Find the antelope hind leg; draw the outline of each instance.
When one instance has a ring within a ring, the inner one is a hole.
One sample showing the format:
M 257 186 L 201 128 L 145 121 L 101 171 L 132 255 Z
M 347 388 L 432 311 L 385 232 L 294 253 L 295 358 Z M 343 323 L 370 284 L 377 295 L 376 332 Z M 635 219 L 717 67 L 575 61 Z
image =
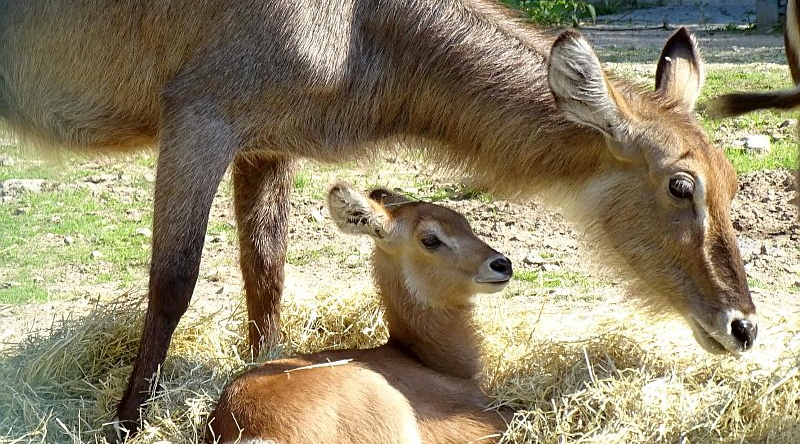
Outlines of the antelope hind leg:
M 278 341 L 280 299 L 283 287 L 289 202 L 294 176 L 294 165 L 288 158 L 243 154 L 235 158 L 233 174 L 235 210 L 238 228 L 240 251 L 240 262 L 245 288 L 249 322 L 249 340 L 255 356 L 263 346 L 269 347 Z

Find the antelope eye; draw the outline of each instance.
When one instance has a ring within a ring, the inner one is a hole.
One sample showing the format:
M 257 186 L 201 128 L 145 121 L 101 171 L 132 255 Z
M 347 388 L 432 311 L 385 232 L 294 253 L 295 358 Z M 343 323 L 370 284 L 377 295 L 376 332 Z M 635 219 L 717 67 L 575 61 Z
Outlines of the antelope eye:
M 435 235 L 427 235 L 422 237 L 420 241 L 426 248 L 430 249 L 434 249 L 442 244 L 441 240 Z
M 676 176 L 670 179 L 668 187 L 671 195 L 678 199 L 692 199 L 694 191 L 694 181 L 690 178 L 681 174 L 680 176 Z

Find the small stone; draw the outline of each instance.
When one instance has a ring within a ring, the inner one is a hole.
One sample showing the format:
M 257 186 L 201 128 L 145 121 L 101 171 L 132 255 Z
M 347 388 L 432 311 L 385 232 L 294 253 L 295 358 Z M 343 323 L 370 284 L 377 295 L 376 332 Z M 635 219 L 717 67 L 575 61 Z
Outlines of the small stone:
M 3 155 L 1 156 L 0 157 L 0 166 L 6 167 L 10 166 L 14 166 L 17 162 L 13 158 L 7 155 Z
M 362 266 L 362 260 L 360 256 L 356 254 L 351 254 L 345 259 L 344 264 L 349 268 L 358 268 L 358 267 Z
M 786 119 L 778 125 L 778 128 L 785 128 L 796 124 L 798 120 L 794 119 Z
M 561 268 L 557 263 L 549 262 L 548 263 L 544 263 L 540 265 L 541 269 L 546 272 L 550 272 L 555 271 Z
M 750 135 L 745 137 L 744 142 L 744 146 L 746 151 L 757 154 L 768 154 L 771 150 L 770 138 L 766 135 Z
M 74 238 L 71 236 L 65 236 L 63 240 L 64 244 L 68 246 L 72 245 L 74 242 Z
M 319 223 L 323 223 L 324 222 L 326 218 L 325 217 L 322 213 L 321 209 L 317 208 L 313 210 L 312 210 L 309 215 L 309 220 Z
M 786 265 L 783 267 L 786 272 L 793 274 L 800 274 L 800 265 Z
M 152 230 L 148 228 L 145 227 L 141 228 L 137 228 L 134 233 L 138 236 L 143 236 L 141 237 L 150 238 L 152 235 Z
M 7 192 L 26 192 L 37 193 L 42 191 L 46 183 L 46 181 L 42 179 L 9 179 L 0 183 L 0 189 Z
M 538 253 L 534 252 L 529 254 L 523 259 L 523 263 L 529 265 L 537 265 L 545 263 L 545 259 L 541 257 Z
M 217 269 L 212 273 L 206 277 L 207 281 L 212 282 L 217 282 L 221 281 L 221 275 L 220 270 Z
M 518 231 L 517 230 L 509 239 L 509 240 L 514 241 L 527 242 L 530 238 L 528 234 L 524 232 Z
M 99 251 L 95 250 L 90 253 L 91 257 L 91 258 L 96 260 L 102 258 L 104 254 Z

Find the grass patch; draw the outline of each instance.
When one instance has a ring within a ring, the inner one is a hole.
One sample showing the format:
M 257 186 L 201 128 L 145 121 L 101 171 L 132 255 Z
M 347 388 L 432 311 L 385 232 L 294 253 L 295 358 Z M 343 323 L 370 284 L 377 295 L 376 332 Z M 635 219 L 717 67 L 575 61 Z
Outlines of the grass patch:
M 323 257 L 331 257 L 340 254 L 334 246 L 330 245 L 325 245 L 320 248 L 310 249 L 306 249 L 297 251 L 290 249 L 287 253 L 287 257 L 286 261 L 290 264 L 297 266 L 302 266 L 310 264 Z
M 738 173 L 745 173 L 758 170 L 779 168 L 792 169 L 797 166 L 797 153 L 796 124 L 781 128 L 781 124 L 791 117 L 790 113 L 767 110 L 759 111 L 737 117 L 715 120 L 707 118 L 705 110 L 700 109 L 701 124 L 708 134 L 710 139 L 717 142 L 725 151 Z M 746 67 L 735 66 L 710 69 L 700 100 L 702 102 L 728 92 L 739 90 L 762 90 L 788 88 L 791 84 L 786 67 L 773 65 L 754 65 Z M 770 153 L 763 155 L 749 154 L 740 149 L 731 147 L 730 141 L 748 134 L 766 134 L 771 136 L 772 145 Z
M 26 156 L 25 150 L 15 146 L 3 148 L 7 159 L 0 168 L 0 183 L 12 179 L 41 179 L 41 189 L 3 188 L 0 209 L 0 303 L 24 303 L 94 292 L 97 285 L 113 283 L 116 287 L 126 287 L 145 274 L 149 256 L 150 239 L 136 231 L 140 228 L 149 228 L 151 224 L 152 179 L 136 171 L 136 164 L 152 165 L 152 155 L 135 157 L 109 166 L 79 157 L 69 157 L 57 160 L 42 160 Z
M 590 286 L 589 281 L 585 276 L 576 272 L 566 271 L 523 270 L 515 272 L 515 279 L 538 285 L 544 288 L 552 289 L 561 288 L 574 288 L 572 287 L 587 288 Z
M 125 219 L 123 215 L 142 206 L 137 202 L 126 202 L 109 195 L 95 196 L 86 188 L 67 188 L 59 190 L 20 194 L 14 203 L 0 206 L 0 265 L 4 281 L 11 284 L 8 288 L 0 289 L 0 302 L 15 303 L 46 299 L 53 295 L 71 290 L 64 280 L 69 269 L 80 268 L 81 281 L 68 284 L 87 288 L 97 284 L 116 280 L 126 286 L 143 273 L 149 258 L 149 239 L 136 233 L 138 228 L 151 226 L 149 214 L 139 221 Z

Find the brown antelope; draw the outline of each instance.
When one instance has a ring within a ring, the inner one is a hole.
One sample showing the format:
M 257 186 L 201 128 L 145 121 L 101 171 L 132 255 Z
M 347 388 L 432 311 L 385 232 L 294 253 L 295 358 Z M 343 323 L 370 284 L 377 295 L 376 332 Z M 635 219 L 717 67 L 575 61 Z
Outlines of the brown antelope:
M 195 286 L 211 202 L 225 169 L 232 165 L 240 254 L 253 347 L 276 339 L 286 244 L 287 219 L 295 158 L 334 162 L 366 158 L 389 141 L 422 144 L 431 161 L 471 176 L 472 184 L 512 196 L 542 195 L 569 212 L 628 275 L 644 283 L 643 299 L 685 317 L 700 344 L 709 351 L 737 353 L 751 348 L 757 333 L 756 317 L 728 208 L 738 186 L 730 161 L 709 143 L 691 110 L 703 82 L 703 64 L 691 35 L 683 28 L 668 39 L 658 63 L 655 92 L 606 74 L 588 42 L 576 32 L 565 32 L 556 40 L 514 18 L 492 0 L 332 0 L 323 2 L 203 0 L 0 0 L 0 115 L 17 135 L 43 147 L 61 146 L 84 152 L 126 151 L 144 145 L 159 145 L 148 306 L 137 360 L 117 412 L 120 422 L 135 432 L 152 375 L 165 358 L 172 333 L 188 305 Z
M 366 198 L 345 184 L 336 184 L 329 193 L 328 206 L 332 217 L 342 231 L 370 236 L 376 242 L 372 260 L 374 278 L 386 312 L 389 334 L 388 344 L 372 349 L 331 351 L 269 362 L 238 377 L 226 387 L 214 412 L 210 416 L 207 442 L 226 442 L 362 444 L 459 443 L 496 442 L 507 426 L 501 415 L 488 409 L 477 379 L 480 372 L 479 337 L 471 318 L 472 298 L 476 293 L 495 293 L 506 287 L 512 275 L 512 262 L 476 237 L 467 221 L 457 212 L 429 203 L 407 201 L 404 197 L 378 188 Z

